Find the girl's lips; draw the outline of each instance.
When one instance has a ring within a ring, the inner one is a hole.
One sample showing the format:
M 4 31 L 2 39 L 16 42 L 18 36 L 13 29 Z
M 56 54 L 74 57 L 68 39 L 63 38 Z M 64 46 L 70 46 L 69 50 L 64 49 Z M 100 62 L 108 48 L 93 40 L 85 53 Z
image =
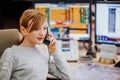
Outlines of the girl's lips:
M 43 40 L 43 38 L 36 38 L 39 40 Z

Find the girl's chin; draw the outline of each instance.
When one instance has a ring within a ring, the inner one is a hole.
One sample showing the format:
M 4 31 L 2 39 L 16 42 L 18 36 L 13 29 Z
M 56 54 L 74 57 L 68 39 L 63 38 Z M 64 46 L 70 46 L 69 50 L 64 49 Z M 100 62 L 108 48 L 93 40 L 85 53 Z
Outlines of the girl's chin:
M 40 41 L 36 43 L 41 44 L 44 43 L 42 42 L 44 41 Z
M 43 43 L 43 40 L 36 40 L 36 43 L 40 44 Z
M 39 44 L 44 44 L 42 43 L 36 43 Z

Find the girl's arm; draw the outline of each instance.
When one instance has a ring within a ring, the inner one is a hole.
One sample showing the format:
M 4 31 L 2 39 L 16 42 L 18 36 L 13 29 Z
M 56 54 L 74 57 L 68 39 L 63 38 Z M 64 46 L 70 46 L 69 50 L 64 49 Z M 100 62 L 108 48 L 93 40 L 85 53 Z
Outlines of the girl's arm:
M 50 59 L 49 66 L 49 73 L 63 80 L 71 80 L 70 77 L 71 72 L 70 69 L 69 65 L 66 60 L 64 56 L 60 53 L 56 52 L 58 51 L 57 48 L 56 40 L 53 36 L 52 34 L 49 34 L 51 41 L 51 42 L 49 46 L 49 51 L 51 54 L 53 58 L 54 62 L 53 63 Z
M 13 62 L 13 57 L 11 57 L 11 54 L 8 49 L 6 50 L 5 50 L 0 59 L 0 80 L 10 80 L 11 74 L 12 74 Z
M 61 53 L 56 53 L 58 52 L 55 53 L 52 55 L 54 59 L 53 60 L 55 61 L 50 61 L 49 64 L 49 73 L 55 76 L 56 77 L 61 79 L 62 80 L 71 80 L 71 73 L 69 65 L 64 57 Z

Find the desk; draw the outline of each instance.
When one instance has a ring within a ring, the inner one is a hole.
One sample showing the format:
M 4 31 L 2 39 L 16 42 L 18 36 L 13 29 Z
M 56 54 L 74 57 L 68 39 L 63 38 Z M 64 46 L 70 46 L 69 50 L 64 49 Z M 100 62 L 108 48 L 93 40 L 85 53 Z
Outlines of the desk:
M 95 63 L 96 64 L 92 63 L 94 64 L 89 64 L 77 65 L 76 68 L 72 68 L 72 73 L 73 77 L 72 75 L 72 80 L 120 80 L 120 75 L 119 77 L 120 72 L 120 68 L 110 67 L 112 66 L 107 66 Z
M 72 76 L 73 74 L 72 78 L 74 78 L 71 80 L 120 80 L 120 75 L 119 77 L 120 72 L 120 68 L 112 67 L 116 64 L 102 64 L 98 62 L 100 57 L 100 55 L 101 54 L 97 53 L 96 58 L 93 58 L 93 63 L 83 63 L 78 60 L 77 62 L 69 62 L 70 65 L 72 70 Z M 86 52 L 84 50 L 80 52 L 83 53 L 79 55 L 81 56 L 82 54 L 84 56 Z M 118 56 L 118 60 L 120 60 L 120 56 Z
M 72 77 L 73 79 L 71 80 L 120 80 L 120 77 L 118 76 L 120 73 L 120 69 L 114 67 L 113 68 L 114 64 L 104 64 L 98 63 L 98 61 L 100 57 L 99 53 L 97 53 L 96 58 L 93 59 L 93 63 L 89 63 L 93 65 L 87 66 L 86 65 L 90 64 L 88 63 L 82 63 L 78 60 L 77 62 L 68 62 L 71 68 L 72 74 L 73 76 Z M 82 53 L 78 56 L 85 55 L 86 55 L 86 51 L 84 50 L 83 50 L 79 53 Z M 95 66 L 99 67 L 98 68 L 98 70 L 102 70 L 103 72 L 102 74 L 101 72 L 96 70 L 96 73 L 95 70 Z M 54 76 L 50 76 L 49 74 L 49 77 L 54 79 L 55 80 L 55 77 Z M 118 56 L 118 57 L 120 61 L 120 56 Z M 105 76 L 107 76 L 111 77 L 109 78 Z M 90 72 L 89 68 L 90 69 L 92 70 Z M 103 70 L 104 67 L 105 70 Z M 92 67 L 94 68 L 90 68 L 91 67 Z M 109 74 L 111 75 L 108 75 Z
M 120 75 L 120 69 L 116 69 L 113 67 L 111 66 L 113 65 L 106 65 L 97 63 L 93 63 L 93 65 L 89 66 L 85 66 L 89 64 L 85 63 L 75 62 L 69 62 L 69 64 L 71 68 L 72 74 L 71 78 L 73 79 L 71 80 L 120 80 L 119 73 Z M 52 78 L 47 80 L 59 80 L 53 76 L 49 75 L 49 78 Z M 94 70 L 97 68 L 95 68 L 97 66 L 99 71 L 100 69 L 102 72 Z M 110 78 L 106 78 L 108 75 L 109 77 Z M 104 71 L 105 68 L 106 71 Z M 115 72 L 116 70 L 116 74 Z M 106 79 L 104 79 L 105 77 Z M 108 71 L 110 72 L 107 72 Z M 105 73 L 102 73 L 103 72 Z M 111 73 L 112 72 L 114 73 Z

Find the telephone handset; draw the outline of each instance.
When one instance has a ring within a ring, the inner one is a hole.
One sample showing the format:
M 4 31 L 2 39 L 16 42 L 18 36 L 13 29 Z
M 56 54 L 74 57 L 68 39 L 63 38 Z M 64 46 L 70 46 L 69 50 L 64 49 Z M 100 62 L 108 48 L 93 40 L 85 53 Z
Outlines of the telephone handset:
M 47 27 L 47 33 L 43 42 L 44 43 L 47 45 L 51 44 L 50 43 L 49 31 Z

